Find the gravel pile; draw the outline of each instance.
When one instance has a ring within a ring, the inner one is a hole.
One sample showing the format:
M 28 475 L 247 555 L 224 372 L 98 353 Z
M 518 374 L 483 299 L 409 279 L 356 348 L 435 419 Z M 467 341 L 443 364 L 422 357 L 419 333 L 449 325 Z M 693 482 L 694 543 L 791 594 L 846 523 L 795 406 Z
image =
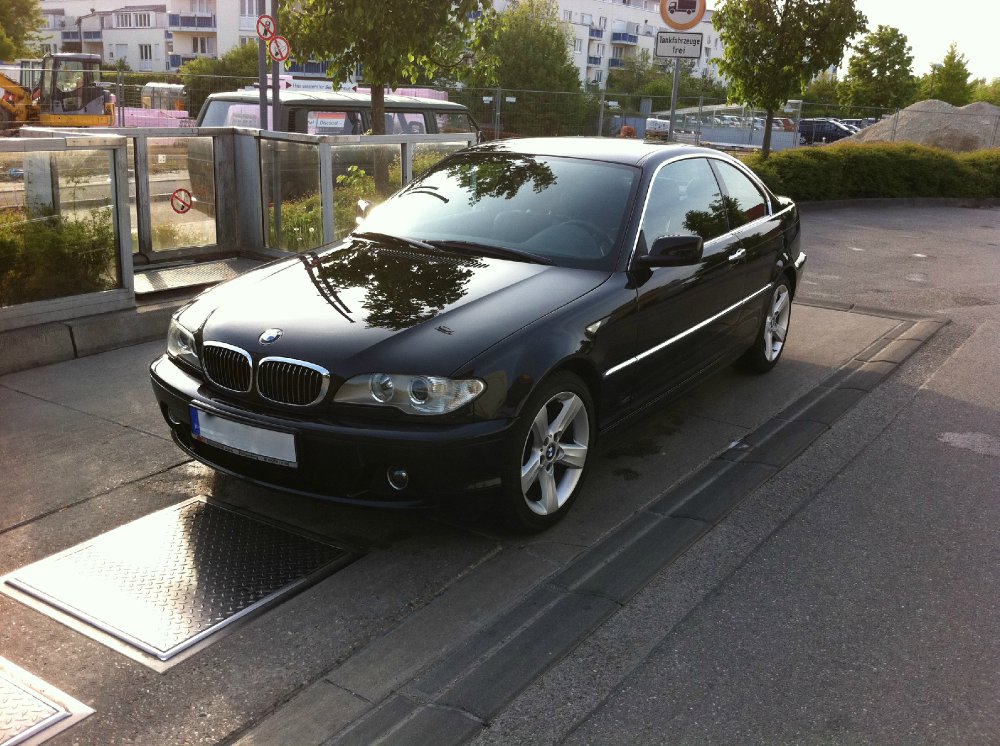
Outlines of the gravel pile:
M 846 140 L 858 142 L 910 142 L 955 151 L 970 151 L 1000 146 L 1000 107 L 984 102 L 978 102 L 957 108 L 946 102 L 931 99 L 916 103 L 862 130 Z

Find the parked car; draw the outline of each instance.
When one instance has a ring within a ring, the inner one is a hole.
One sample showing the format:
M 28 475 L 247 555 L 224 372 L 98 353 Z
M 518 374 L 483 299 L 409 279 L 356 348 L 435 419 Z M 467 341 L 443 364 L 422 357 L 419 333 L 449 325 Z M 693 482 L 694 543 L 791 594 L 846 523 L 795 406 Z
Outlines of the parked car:
M 800 119 L 799 124 L 800 141 L 804 144 L 829 143 L 851 136 L 853 132 L 850 128 L 835 119 L 827 118 L 812 118 L 810 119 Z
M 796 127 L 794 122 L 790 118 L 775 116 L 772 121 L 772 130 L 794 132 Z
M 370 94 L 362 93 L 287 89 L 280 92 L 280 127 L 282 131 L 326 135 L 364 135 L 372 130 Z M 385 130 L 387 134 L 417 134 L 480 133 L 478 125 L 465 106 L 445 100 L 396 95 L 385 95 Z M 232 126 L 260 128 L 259 90 L 251 89 L 211 94 L 203 104 L 196 123 L 198 127 Z M 205 212 L 214 212 L 214 163 L 210 143 L 196 138 L 190 145 L 188 163 L 195 206 Z M 290 197 L 314 191 L 317 164 L 299 149 L 282 147 L 291 154 L 283 157 L 283 196 Z M 269 103 L 267 109 L 267 128 L 273 128 L 273 116 Z M 338 173 L 345 173 L 349 164 L 340 164 Z
M 151 364 L 152 389 L 178 446 L 193 457 L 218 470 L 278 489 L 351 502 L 414 504 L 452 495 L 494 497 L 502 516 L 521 529 L 542 530 L 560 519 L 573 504 L 592 466 L 597 438 L 654 405 L 676 396 L 732 362 L 761 373 L 778 363 L 787 340 L 792 302 L 804 265 L 797 208 L 790 199 L 775 196 L 740 162 L 715 150 L 618 138 L 541 138 L 492 142 L 454 153 L 370 212 L 352 234 L 336 244 L 259 268 L 202 294 L 179 310 L 170 323 L 165 354 Z

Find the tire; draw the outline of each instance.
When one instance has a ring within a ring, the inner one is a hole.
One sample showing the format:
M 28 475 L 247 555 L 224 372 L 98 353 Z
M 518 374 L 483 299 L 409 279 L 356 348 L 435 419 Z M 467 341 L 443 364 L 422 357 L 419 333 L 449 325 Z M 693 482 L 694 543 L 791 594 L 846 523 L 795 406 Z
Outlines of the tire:
M 772 369 L 777 363 L 783 351 L 790 326 L 792 296 L 787 278 L 783 276 L 778 279 L 765 307 L 757 335 L 753 344 L 738 361 L 737 365 L 742 369 L 757 373 L 764 373 Z
M 596 442 L 596 421 L 594 405 L 588 388 L 577 376 L 567 373 L 558 373 L 542 383 L 530 397 L 514 427 L 506 451 L 499 508 L 503 520 L 515 530 L 535 532 L 547 529 L 562 519 L 578 496 L 593 459 L 593 448 Z

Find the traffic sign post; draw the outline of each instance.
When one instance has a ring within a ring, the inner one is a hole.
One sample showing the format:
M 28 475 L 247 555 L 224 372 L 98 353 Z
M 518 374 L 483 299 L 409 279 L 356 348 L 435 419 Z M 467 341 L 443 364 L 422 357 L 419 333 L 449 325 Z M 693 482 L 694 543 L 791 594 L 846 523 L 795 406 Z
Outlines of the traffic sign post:
M 660 0 L 660 14 L 665 23 L 672 29 L 681 32 L 695 27 L 703 20 L 707 7 L 706 0 Z M 683 57 L 701 57 L 701 34 L 673 34 L 672 37 L 698 37 L 697 43 L 698 51 L 697 55 L 677 54 L 660 54 L 660 33 L 658 33 L 656 52 L 657 56 L 674 57 L 673 81 L 668 139 L 673 140 L 677 99 L 679 90 L 680 62 Z M 679 49 L 683 52 L 692 44 L 682 41 L 677 44 L 668 44 L 670 50 Z M 663 35 L 668 37 L 672 35 L 667 33 Z

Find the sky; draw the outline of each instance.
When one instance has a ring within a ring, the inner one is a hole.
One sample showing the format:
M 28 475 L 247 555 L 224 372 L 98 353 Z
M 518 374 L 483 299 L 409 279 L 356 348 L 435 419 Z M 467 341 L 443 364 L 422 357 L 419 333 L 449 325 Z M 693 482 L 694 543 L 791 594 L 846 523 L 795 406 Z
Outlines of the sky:
M 972 78 L 1000 79 L 1000 4 L 995 0 L 966 0 L 962 2 L 931 2 L 927 0 L 855 0 L 855 7 L 867 16 L 869 30 L 874 31 L 878 25 L 893 26 L 906 36 L 912 51 L 914 75 L 920 76 L 930 71 L 930 65 L 942 61 L 951 42 L 955 42 L 959 53 L 963 54 Z

